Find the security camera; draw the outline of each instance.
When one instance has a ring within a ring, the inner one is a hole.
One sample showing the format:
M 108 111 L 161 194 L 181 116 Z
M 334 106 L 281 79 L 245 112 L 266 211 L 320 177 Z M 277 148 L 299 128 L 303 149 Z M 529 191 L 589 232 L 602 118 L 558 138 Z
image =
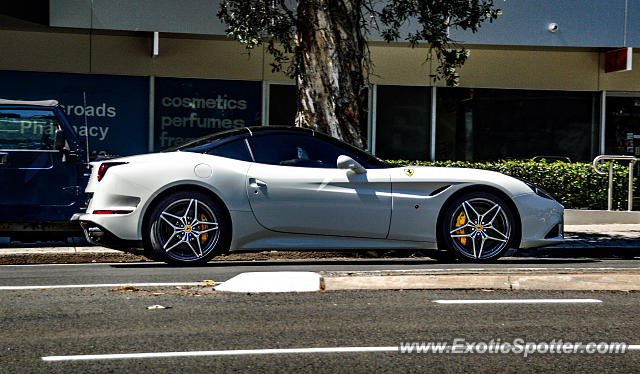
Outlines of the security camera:
M 547 27 L 548 31 L 554 33 L 558 30 L 559 27 L 557 23 L 549 23 Z

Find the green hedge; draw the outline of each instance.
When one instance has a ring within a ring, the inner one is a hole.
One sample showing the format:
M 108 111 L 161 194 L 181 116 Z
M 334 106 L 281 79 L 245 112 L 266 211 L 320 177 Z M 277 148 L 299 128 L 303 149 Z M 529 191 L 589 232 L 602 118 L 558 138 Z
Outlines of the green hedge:
M 506 160 L 490 162 L 437 161 L 433 162 L 423 161 L 389 160 L 389 162 L 397 166 L 414 165 L 448 167 L 460 167 L 491 170 L 526 180 L 542 188 L 550 194 L 566 208 L 607 209 L 608 176 L 597 174 L 590 163 L 573 163 L 524 160 Z M 627 209 L 628 170 L 628 165 L 614 163 L 614 194 L 613 199 L 614 209 Z M 600 167 L 607 171 L 606 164 Z

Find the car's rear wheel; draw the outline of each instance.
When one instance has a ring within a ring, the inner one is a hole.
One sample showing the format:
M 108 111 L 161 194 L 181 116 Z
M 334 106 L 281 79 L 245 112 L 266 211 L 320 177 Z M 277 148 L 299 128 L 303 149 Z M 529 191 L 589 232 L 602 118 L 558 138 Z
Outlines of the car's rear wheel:
M 160 201 L 153 210 L 149 218 L 146 230 L 145 244 L 149 246 L 148 250 L 153 258 L 172 264 L 189 265 L 198 265 L 206 263 L 214 256 L 225 252 L 228 248 L 230 232 L 230 224 L 222 207 L 208 195 L 194 191 L 185 191 L 171 194 Z
M 462 195 L 450 203 L 447 207 L 441 223 L 440 232 L 441 239 L 447 250 L 454 256 L 462 260 L 478 262 L 483 262 L 495 260 L 502 256 L 513 244 L 515 235 L 517 229 L 515 225 L 514 214 L 504 200 L 494 194 L 483 192 L 473 192 Z

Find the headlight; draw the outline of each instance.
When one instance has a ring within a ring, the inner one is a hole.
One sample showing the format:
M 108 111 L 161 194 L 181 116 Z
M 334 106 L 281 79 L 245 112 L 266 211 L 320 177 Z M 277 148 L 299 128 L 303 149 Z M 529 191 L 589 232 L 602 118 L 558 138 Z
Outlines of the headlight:
M 519 180 L 524 183 L 536 194 L 541 197 L 555 201 L 555 199 L 547 192 L 541 188 L 521 178 L 515 177 L 514 178 Z
M 552 200 L 555 200 L 552 196 L 541 188 L 535 185 L 525 181 L 523 181 L 531 190 L 539 196 Z

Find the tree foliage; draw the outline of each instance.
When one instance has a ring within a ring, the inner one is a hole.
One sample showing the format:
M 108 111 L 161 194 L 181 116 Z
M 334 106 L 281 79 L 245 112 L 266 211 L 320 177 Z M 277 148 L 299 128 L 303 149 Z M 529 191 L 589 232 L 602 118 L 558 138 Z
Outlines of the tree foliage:
M 437 59 L 433 80 L 443 79 L 449 85 L 456 85 L 458 78 L 456 71 L 468 57 L 467 51 L 457 47 L 448 32 L 454 28 L 476 32 L 482 22 L 495 20 L 500 11 L 493 8 L 493 0 L 401 0 L 384 2 L 375 0 L 223 0 L 217 14 L 227 25 L 227 36 L 244 44 L 249 50 L 263 44 L 266 51 L 273 59 L 271 65 L 274 71 L 281 71 L 296 80 L 297 107 L 296 126 L 312 128 L 362 148 L 366 145 L 367 86 L 371 63 L 366 39 L 376 39 L 375 32 L 388 42 L 404 40 L 414 46 L 424 42 L 431 48 L 425 59 Z
M 457 44 L 450 36 L 450 30 L 454 28 L 476 32 L 484 21 L 491 22 L 499 16 L 501 10 L 494 8 L 494 0 L 403 0 L 387 1 L 365 0 L 352 0 L 353 6 L 361 8 L 361 17 L 358 21 L 365 36 L 378 32 L 386 42 L 405 41 L 415 46 L 421 43 L 427 43 L 434 56 L 429 53 L 425 59 L 436 58 L 438 65 L 434 79 L 442 79 L 449 85 L 457 85 L 458 77 L 456 71 L 467 59 L 468 51 Z M 217 15 L 227 24 L 227 36 L 242 43 L 249 49 L 264 44 L 267 52 L 274 57 L 272 65 L 273 71 L 281 71 L 293 78 L 299 73 L 300 54 L 304 52 L 305 46 L 298 43 L 297 33 L 299 29 L 313 26 L 302 22 L 298 13 L 300 9 L 312 9 L 316 0 L 274 0 L 270 1 L 248 0 L 223 0 Z M 415 31 L 403 32 L 408 27 Z M 364 61 L 366 65 L 371 61 Z

